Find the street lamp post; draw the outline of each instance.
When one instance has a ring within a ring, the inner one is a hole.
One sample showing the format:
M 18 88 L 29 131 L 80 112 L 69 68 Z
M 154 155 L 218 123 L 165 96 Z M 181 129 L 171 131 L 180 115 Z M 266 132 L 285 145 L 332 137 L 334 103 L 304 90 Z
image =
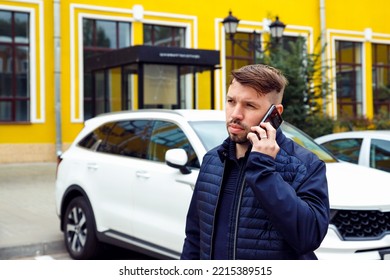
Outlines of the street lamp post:
M 256 52 L 263 53 L 268 50 L 268 47 L 271 46 L 271 41 L 267 44 L 267 48 L 262 49 L 260 42 L 256 40 L 256 36 L 257 32 L 253 31 L 253 38 L 249 45 L 249 48 L 245 48 L 242 44 L 241 40 L 237 40 L 233 37 L 236 34 L 238 25 L 240 20 L 234 16 L 233 17 L 232 11 L 229 11 L 229 15 L 222 21 L 225 31 L 232 43 L 232 52 L 234 49 L 234 45 L 236 44 L 243 49 L 248 52 L 250 51 L 254 51 L 254 63 L 256 59 Z M 269 26 L 270 34 L 272 40 L 273 38 L 277 44 L 282 37 L 284 30 L 286 26 L 283 22 L 280 21 L 278 16 L 276 16 L 276 20 L 272 22 Z M 234 64 L 234 59 L 232 63 Z

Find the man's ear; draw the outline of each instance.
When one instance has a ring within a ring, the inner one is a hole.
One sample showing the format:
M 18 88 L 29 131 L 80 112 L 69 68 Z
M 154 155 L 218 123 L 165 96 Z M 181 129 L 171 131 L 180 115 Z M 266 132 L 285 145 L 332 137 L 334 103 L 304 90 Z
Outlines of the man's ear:
M 277 110 L 278 110 L 279 114 L 282 115 L 284 108 L 282 104 L 279 104 L 275 105 Z

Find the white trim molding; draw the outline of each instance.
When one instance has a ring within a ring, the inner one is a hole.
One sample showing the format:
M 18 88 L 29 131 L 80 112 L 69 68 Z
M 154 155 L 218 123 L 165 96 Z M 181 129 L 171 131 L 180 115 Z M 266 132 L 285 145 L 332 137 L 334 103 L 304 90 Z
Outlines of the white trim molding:
M 46 98 L 45 91 L 46 86 L 45 83 L 45 55 L 44 32 L 44 23 L 43 0 L 15 0 L 15 2 L 30 4 L 36 4 L 38 8 L 30 8 L 18 6 L 6 5 L 0 5 L 0 9 L 11 11 L 24 12 L 29 13 L 30 17 L 29 32 L 30 36 L 29 37 L 30 46 L 29 53 L 29 83 L 28 83 L 30 95 L 30 119 L 31 123 L 44 123 L 45 121 Z M 36 66 L 37 56 L 37 37 L 39 36 L 39 48 L 38 52 L 40 61 L 39 66 L 39 70 Z M 39 34 L 35 32 L 38 23 L 38 30 Z M 40 73 L 38 81 L 37 79 L 37 73 Z M 36 20 L 38 15 L 39 20 L 37 24 Z

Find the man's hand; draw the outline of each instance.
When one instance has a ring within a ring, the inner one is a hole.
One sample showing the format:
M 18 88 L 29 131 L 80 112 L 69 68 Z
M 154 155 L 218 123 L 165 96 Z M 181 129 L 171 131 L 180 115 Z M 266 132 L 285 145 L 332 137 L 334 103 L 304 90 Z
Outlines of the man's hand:
M 280 149 L 280 148 L 276 141 L 276 131 L 273 127 L 269 122 L 263 122 L 259 126 L 255 126 L 251 127 L 252 132 L 248 133 L 247 137 L 250 142 L 251 140 L 252 146 L 252 152 L 259 152 L 270 156 L 275 158 Z

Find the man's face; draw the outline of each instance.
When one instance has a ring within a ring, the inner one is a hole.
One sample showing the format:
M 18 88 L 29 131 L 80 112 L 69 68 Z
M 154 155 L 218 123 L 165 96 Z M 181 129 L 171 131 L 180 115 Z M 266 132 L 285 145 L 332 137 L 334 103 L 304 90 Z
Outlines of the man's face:
M 248 144 L 247 135 L 250 131 L 250 127 L 254 126 L 259 124 L 262 118 L 272 104 L 267 96 L 260 95 L 252 88 L 244 86 L 234 80 L 233 82 L 229 87 L 226 99 L 226 115 L 227 129 L 231 140 L 239 144 Z

